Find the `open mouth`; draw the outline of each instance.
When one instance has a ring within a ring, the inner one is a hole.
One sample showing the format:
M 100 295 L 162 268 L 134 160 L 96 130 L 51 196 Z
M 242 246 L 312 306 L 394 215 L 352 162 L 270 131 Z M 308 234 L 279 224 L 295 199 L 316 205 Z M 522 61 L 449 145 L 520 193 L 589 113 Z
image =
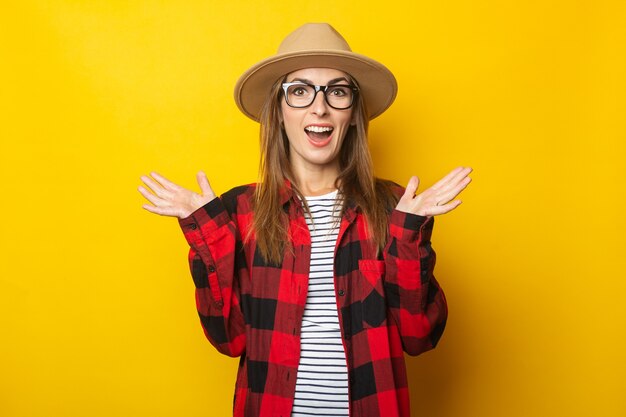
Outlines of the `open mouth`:
M 332 126 L 325 126 L 311 125 L 304 128 L 305 132 L 313 144 L 320 146 L 327 144 L 330 140 L 333 130 L 334 130 Z

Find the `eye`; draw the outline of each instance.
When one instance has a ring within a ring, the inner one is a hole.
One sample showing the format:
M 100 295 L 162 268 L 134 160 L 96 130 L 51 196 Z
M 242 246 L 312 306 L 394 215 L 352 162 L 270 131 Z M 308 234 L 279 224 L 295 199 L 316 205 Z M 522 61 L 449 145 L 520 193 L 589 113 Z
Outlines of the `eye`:
M 345 86 L 333 86 L 335 87 L 330 87 L 328 90 L 328 94 L 335 97 L 345 97 L 349 92 L 349 87 Z
M 307 97 L 312 93 L 311 89 L 308 85 L 304 84 L 294 84 L 290 86 L 289 87 L 287 93 L 289 97 L 298 98 L 303 98 Z

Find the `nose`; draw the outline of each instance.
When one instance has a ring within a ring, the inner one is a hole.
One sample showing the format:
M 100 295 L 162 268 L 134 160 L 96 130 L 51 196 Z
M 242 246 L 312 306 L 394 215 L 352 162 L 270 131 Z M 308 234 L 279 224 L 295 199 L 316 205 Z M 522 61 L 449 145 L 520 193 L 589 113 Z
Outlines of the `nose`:
M 314 99 L 314 100 L 310 107 L 311 112 L 319 116 L 322 116 L 328 113 L 328 105 L 325 100 L 324 93 L 323 91 L 319 91 Z

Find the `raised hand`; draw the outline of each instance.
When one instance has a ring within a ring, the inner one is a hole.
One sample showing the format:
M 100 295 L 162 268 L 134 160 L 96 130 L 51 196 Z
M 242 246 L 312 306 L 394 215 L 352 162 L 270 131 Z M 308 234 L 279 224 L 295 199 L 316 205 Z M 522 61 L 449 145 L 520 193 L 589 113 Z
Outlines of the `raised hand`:
M 468 175 L 473 171 L 468 167 L 458 167 L 451 172 L 431 187 L 416 196 L 415 194 L 419 186 L 419 179 L 414 176 L 410 179 L 404 194 L 397 204 L 396 209 L 404 212 L 411 213 L 423 216 L 433 216 L 447 213 L 454 209 L 461 204 L 461 200 L 455 199 L 467 186 L 472 181 Z
M 200 171 L 197 175 L 197 181 L 201 190 L 201 194 L 189 190 L 172 182 L 155 172 L 150 173 L 152 177 L 148 176 L 141 176 L 141 179 L 150 190 L 150 192 L 142 186 L 138 186 L 138 190 L 151 204 L 144 204 L 142 207 L 150 212 L 161 215 L 182 218 L 188 217 L 192 213 L 212 200 L 216 197 L 204 172 Z

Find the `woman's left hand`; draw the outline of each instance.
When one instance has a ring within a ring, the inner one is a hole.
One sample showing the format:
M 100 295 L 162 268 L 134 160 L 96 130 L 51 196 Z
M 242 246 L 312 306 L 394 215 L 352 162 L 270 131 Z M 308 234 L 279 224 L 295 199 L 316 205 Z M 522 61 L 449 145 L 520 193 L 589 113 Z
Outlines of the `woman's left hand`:
M 451 172 L 431 187 L 416 196 L 415 194 L 419 186 L 419 179 L 415 176 L 411 177 L 407 186 L 404 194 L 400 199 L 396 207 L 397 210 L 424 216 L 431 216 L 443 214 L 450 212 L 461 204 L 461 200 L 455 199 L 467 186 L 472 181 L 468 175 L 473 171 L 468 167 L 458 167 Z

